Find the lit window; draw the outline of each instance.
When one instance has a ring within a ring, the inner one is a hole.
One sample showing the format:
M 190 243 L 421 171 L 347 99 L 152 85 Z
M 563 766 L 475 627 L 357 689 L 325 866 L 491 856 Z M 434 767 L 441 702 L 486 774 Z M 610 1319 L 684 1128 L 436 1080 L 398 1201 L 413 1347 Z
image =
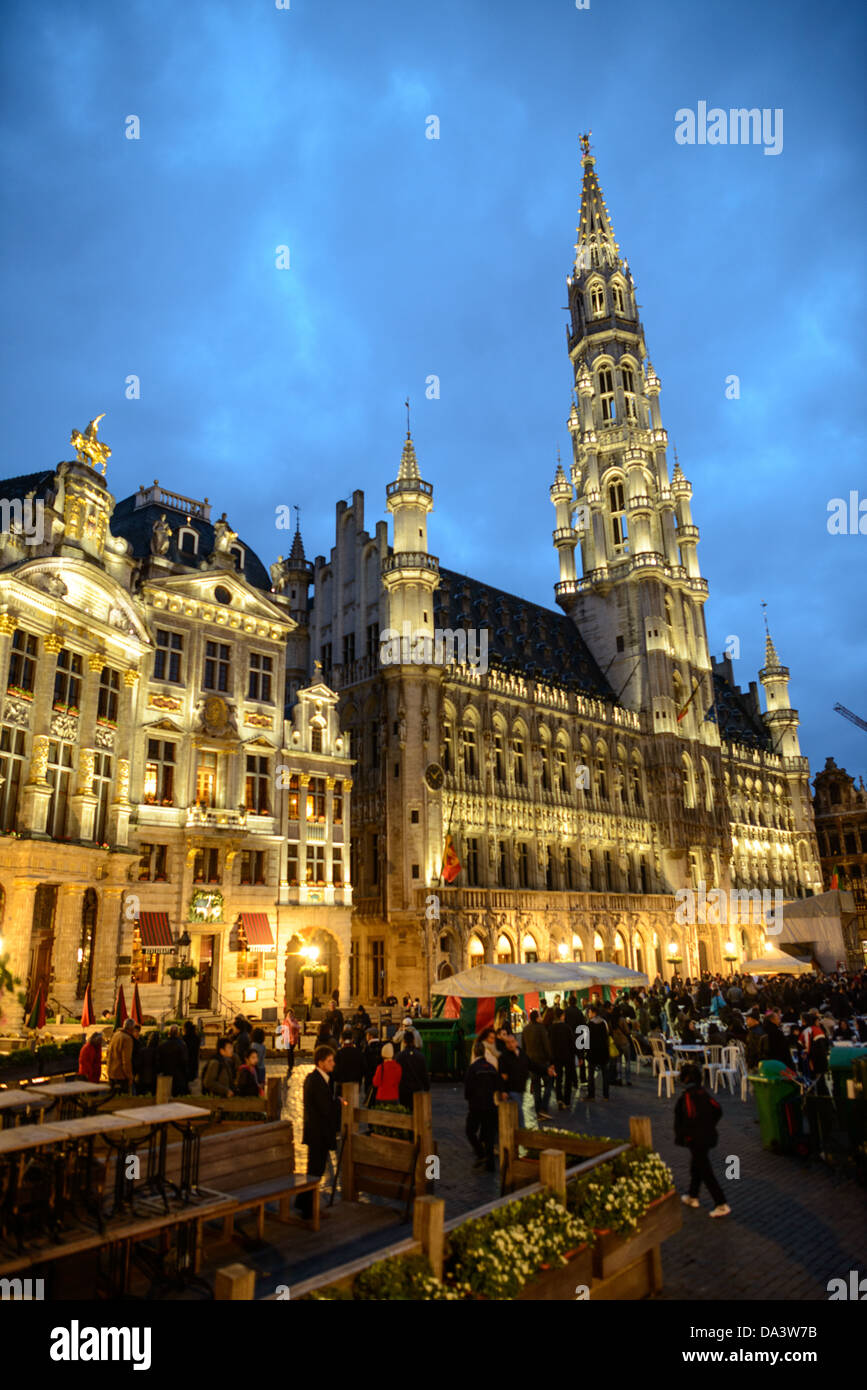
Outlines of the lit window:
M 601 418 L 603 422 L 612 421 L 615 417 L 614 387 L 613 372 L 609 367 L 602 367 L 598 373 L 597 388 L 601 404 Z

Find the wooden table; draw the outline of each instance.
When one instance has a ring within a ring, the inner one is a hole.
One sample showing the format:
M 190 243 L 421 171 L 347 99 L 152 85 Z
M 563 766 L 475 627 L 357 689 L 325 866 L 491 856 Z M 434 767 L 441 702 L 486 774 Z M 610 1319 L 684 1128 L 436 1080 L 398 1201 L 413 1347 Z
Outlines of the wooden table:
M 160 1194 L 167 1213 L 169 1209 L 166 1193 L 166 1156 L 168 1130 L 171 1125 L 181 1132 L 182 1144 L 180 1182 L 170 1184 L 184 1203 L 189 1201 L 192 1191 L 198 1191 L 200 1133 L 194 1128 L 195 1122 L 210 1119 L 210 1110 L 180 1102 L 168 1102 L 163 1104 L 119 1110 L 112 1113 L 125 1121 L 127 1129 L 135 1127 L 148 1127 L 146 1185 Z M 116 1184 L 115 1207 L 132 1198 L 132 1185 L 122 1172 L 123 1160 L 130 1151 L 127 1140 L 124 1154 L 118 1153 L 118 1180 Z
M 16 1112 L 29 1108 L 45 1108 L 28 1090 L 11 1089 L 6 1091 L 0 1091 L 0 1128 L 7 1128 L 15 1125 L 20 1116 Z
M 105 1083 L 96 1083 L 85 1080 L 74 1080 L 66 1082 L 39 1083 L 28 1089 L 33 1094 L 41 1094 L 53 1097 L 51 1106 L 45 1109 L 51 1109 L 59 1103 L 61 1120 L 74 1118 L 78 1106 L 85 1103 L 83 1097 L 110 1093 L 111 1087 Z
M 125 1131 L 131 1128 L 129 1122 L 112 1114 L 93 1114 L 64 1121 L 55 1122 L 50 1128 L 60 1131 L 70 1143 L 67 1150 L 67 1158 L 70 1150 L 75 1154 L 71 1173 L 65 1166 L 63 1190 L 58 1203 L 61 1215 L 67 1201 L 74 1206 L 79 1203 L 89 1210 L 96 1220 L 101 1232 L 104 1228 L 104 1218 L 102 1210 L 102 1193 L 98 1191 L 93 1199 L 94 1147 L 96 1137 L 105 1137 L 113 1131 Z
M 11 1226 L 14 1230 L 19 1251 L 23 1245 L 21 1229 L 20 1194 L 27 1167 L 34 1157 L 34 1151 L 54 1146 L 63 1141 L 65 1137 L 60 1127 L 43 1124 L 33 1124 L 0 1131 L 0 1164 L 3 1170 L 0 1193 L 0 1231 L 4 1232 Z M 46 1206 L 46 1216 L 50 1224 L 57 1225 L 57 1173 L 55 1167 L 54 1180 Z

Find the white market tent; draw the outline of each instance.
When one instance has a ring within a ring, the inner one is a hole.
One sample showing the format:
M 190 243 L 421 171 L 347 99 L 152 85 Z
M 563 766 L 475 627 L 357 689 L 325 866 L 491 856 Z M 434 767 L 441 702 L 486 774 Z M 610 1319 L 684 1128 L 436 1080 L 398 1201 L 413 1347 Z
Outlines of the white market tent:
M 647 985 L 649 981 L 646 975 L 611 962 L 582 963 L 578 962 L 535 962 L 520 964 L 485 965 L 470 968 L 432 985 L 432 994 L 463 998 L 487 998 L 532 992 L 580 990 L 595 985 Z
M 783 952 L 774 951 L 763 957 L 743 962 L 738 968 L 741 974 L 760 975 L 789 974 L 798 975 L 810 972 L 813 968 L 811 963 L 798 960 Z

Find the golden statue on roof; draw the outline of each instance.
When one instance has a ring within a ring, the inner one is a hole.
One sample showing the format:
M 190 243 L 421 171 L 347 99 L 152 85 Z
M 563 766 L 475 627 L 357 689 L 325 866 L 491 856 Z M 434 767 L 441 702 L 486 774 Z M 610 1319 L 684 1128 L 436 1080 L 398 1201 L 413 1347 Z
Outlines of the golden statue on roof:
M 590 138 L 592 134 L 592 129 L 585 134 L 582 134 L 579 138 L 583 156 L 585 157 L 590 155 Z
M 76 450 L 76 462 L 87 463 L 95 469 L 99 466 L 103 475 L 105 475 L 107 461 L 112 452 L 109 446 L 98 439 L 97 435 L 99 423 L 104 417 L 105 411 L 90 422 L 83 433 L 73 428 L 71 433 L 70 442 Z

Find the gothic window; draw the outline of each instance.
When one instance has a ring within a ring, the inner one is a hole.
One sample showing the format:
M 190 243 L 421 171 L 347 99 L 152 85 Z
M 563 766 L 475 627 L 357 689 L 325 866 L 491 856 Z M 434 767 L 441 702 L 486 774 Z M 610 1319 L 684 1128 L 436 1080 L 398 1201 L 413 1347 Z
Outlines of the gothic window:
M 628 550 L 628 538 L 625 503 L 624 486 L 622 482 L 610 484 L 608 491 L 611 516 L 612 540 L 615 553 L 620 555 Z
M 78 654 L 64 648 L 58 653 L 54 688 L 53 709 L 61 712 L 78 713 L 80 706 L 80 698 L 82 671 L 82 657 Z
M 606 764 L 606 760 L 604 752 L 600 747 L 595 761 L 596 783 L 596 793 L 598 802 L 607 802 L 608 798 L 608 790 Z
M 633 420 L 638 420 L 635 392 L 635 378 L 633 369 L 629 366 L 624 366 L 621 370 L 621 376 L 624 395 L 625 411 L 627 417 Z
M 476 730 L 471 726 L 467 726 L 462 729 L 462 747 L 464 772 L 467 777 L 475 778 L 477 774 L 477 761 Z
M 518 883 L 521 888 L 529 888 L 529 851 L 527 843 L 521 843 L 518 847 Z
M 507 887 L 511 886 L 509 867 L 508 845 L 506 841 L 500 841 L 498 847 L 498 874 L 500 886 Z
M 708 812 L 713 810 L 714 799 L 713 786 L 710 768 L 706 759 L 702 758 L 702 767 L 704 784 L 705 800 L 705 808 Z
M 696 801 L 696 794 L 694 772 L 691 760 L 687 754 L 682 754 L 682 761 L 683 798 L 685 807 L 689 809 L 695 807 Z
M 479 841 L 477 837 L 469 837 L 466 841 L 466 869 L 468 886 L 479 886 Z
M 543 743 L 541 746 L 541 786 L 544 791 L 551 791 L 550 770 L 550 754 L 547 744 Z
M 605 292 L 601 283 L 595 282 L 589 289 L 591 310 L 594 315 L 602 315 L 605 311 Z
M 549 844 L 545 849 L 545 880 L 547 889 L 553 889 L 555 885 L 554 880 L 554 858 L 552 848 Z
M 634 808 L 642 808 L 644 804 L 644 799 L 641 772 L 640 765 L 635 761 L 631 768 L 632 799 Z
M 524 740 L 519 734 L 512 739 L 512 747 L 514 762 L 514 768 L 515 782 L 517 786 L 526 786 L 526 765 L 524 745 Z
M 501 782 L 505 780 L 505 766 L 503 736 L 501 732 L 494 732 L 494 772 L 495 780 Z
M 443 745 L 442 762 L 443 770 L 448 773 L 452 771 L 452 730 L 450 725 L 446 723 L 443 730 Z
M 604 367 L 599 370 L 597 386 L 601 404 L 601 418 L 603 422 L 615 420 L 614 385 L 613 372 L 610 367 Z
M 563 861 L 565 884 L 566 889 L 571 890 L 575 888 L 574 873 L 574 864 L 573 855 L 571 847 L 567 846 L 564 850 L 563 855 Z
M 623 315 L 624 311 L 624 301 L 623 288 L 616 282 L 610 286 L 614 310 L 616 314 Z

